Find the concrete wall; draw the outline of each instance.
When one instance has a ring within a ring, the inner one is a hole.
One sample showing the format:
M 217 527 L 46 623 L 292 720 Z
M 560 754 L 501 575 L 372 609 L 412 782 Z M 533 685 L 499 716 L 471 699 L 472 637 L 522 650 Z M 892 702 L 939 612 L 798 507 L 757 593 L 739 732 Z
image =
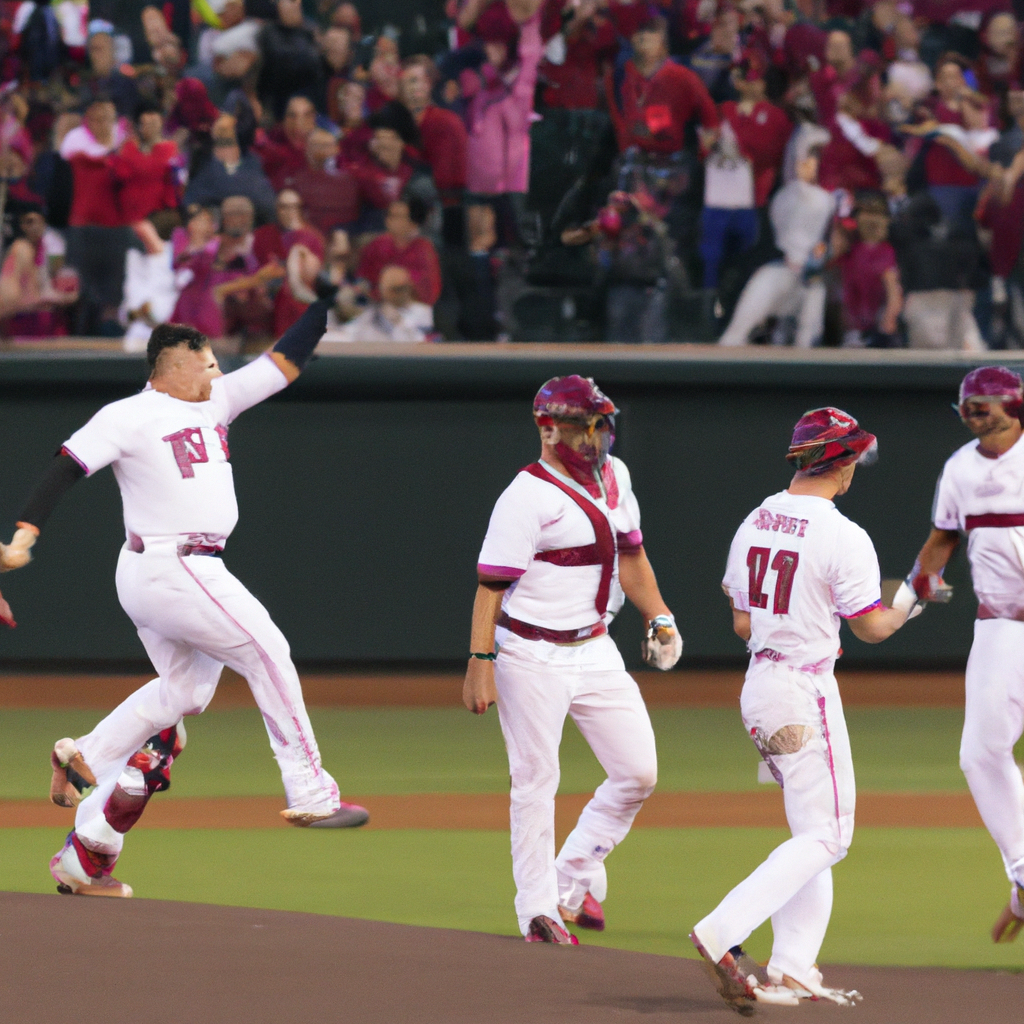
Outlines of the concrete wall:
M 515 347 L 482 351 L 448 346 L 390 357 L 353 350 L 345 357 L 319 359 L 290 391 L 245 414 L 232 428 L 230 441 L 241 515 L 225 563 L 264 601 L 289 638 L 298 660 L 327 662 L 461 660 L 466 652 L 476 557 L 492 503 L 517 470 L 538 454 L 528 403 L 544 378 L 563 372 L 592 373 L 623 410 L 614 451 L 629 463 L 643 514 L 647 549 L 687 642 L 687 657 L 707 661 L 743 658 L 719 584 L 731 535 L 743 515 L 789 481 L 784 455 L 793 422 L 809 407 L 836 403 L 880 436 L 880 463 L 862 470 L 840 508 L 870 531 L 886 577 L 906 574 L 928 530 L 934 483 L 946 457 L 969 438 L 949 404 L 968 365 L 956 359 L 915 360 L 908 352 L 861 357 L 852 364 L 835 352 L 807 358 L 787 353 L 744 362 L 709 351 Z M 114 593 L 113 570 L 123 535 L 117 490 L 109 470 L 73 488 L 46 527 L 33 565 L 0 581 L 20 623 L 16 631 L 0 633 L 0 656 L 9 664 L 26 660 L 142 658 L 143 651 Z M 60 443 L 99 406 L 142 385 L 146 369 L 138 358 L 53 359 L 0 356 L 0 522 L 8 537 L 19 506 Z M 947 577 L 959 589 L 952 606 L 933 609 L 883 646 L 868 646 L 845 634 L 848 662 L 947 663 L 967 657 L 975 606 L 964 559 L 958 554 Z M 615 627 L 628 661 L 636 665 L 641 626 L 637 613 L 627 608 Z

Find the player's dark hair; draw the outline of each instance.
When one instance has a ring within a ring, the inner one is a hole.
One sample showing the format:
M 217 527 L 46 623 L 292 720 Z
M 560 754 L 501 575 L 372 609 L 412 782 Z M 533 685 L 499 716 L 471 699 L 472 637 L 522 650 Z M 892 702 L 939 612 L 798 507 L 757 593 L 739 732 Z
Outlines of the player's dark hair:
M 151 369 L 155 369 L 160 355 L 164 350 L 177 347 L 183 344 L 191 351 L 199 351 L 209 345 L 209 341 L 206 335 L 194 328 L 187 325 L 168 323 L 159 325 L 153 330 L 147 346 L 147 361 Z

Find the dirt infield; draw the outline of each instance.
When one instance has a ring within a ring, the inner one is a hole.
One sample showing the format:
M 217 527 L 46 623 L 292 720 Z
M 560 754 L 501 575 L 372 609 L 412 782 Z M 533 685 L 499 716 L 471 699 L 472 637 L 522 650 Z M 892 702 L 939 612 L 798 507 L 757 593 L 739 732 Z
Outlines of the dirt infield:
M 462 676 L 451 673 L 361 673 L 323 674 L 303 672 L 302 683 L 308 706 L 461 706 Z M 149 679 L 150 675 L 70 674 L 0 674 L 0 706 L 15 708 L 111 708 Z M 965 699 L 962 672 L 903 672 L 839 671 L 838 676 L 845 706 L 962 706 Z M 743 679 L 741 670 L 685 671 L 668 673 L 648 672 L 634 673 L 649 707 L 737 706 Z M 245 681 L 226 669 L 211 707 L 219 709 L 254 706 Z
M 657 792 L 646 801 L 635 822 L 634 828 L 786 827 L 781 790 L 768 786 L 752 792 Z M 472 829 L 504 831 L 509 827 L 509 797 L 505 794 L 445 794 L 381 795 L 351 798 L 371 811 L 370 829 Z M 211 828 L 264 828 L 289 827 L 278 815 L 285 803 L 281 797 L 219 798 L 159 798 L 152 800 L 137 828 L 174 829 Z M 860 827 L 982 827 L 969 792 L 939 792 L 919 793 L 859 793 L 857 797 L 857 822 Z M 72 826 L 73 813 L 41 800 L 0 800 L 0 828 Z M 560 826 L 575 822 L 590 794 L 570 794 L 557 797 L 555 814 Z
M 0 930 L 6 940 L 0 964 L 0 1019 L 11 1024 L 48 1024 L 69 1019 L 78 1024 L 137 1024 L 141 1020 L 173 1020 L 196 1024 L 278 1024 L 295 1021 L 355 1024 L 557 1024 L 578 1021 L 588 1024 L 721 1024 L 739 1019 L 719 1000 L 698 961 L 592 947 L 557 948 L 506 937 L 295 913 L 144 900 L 112 900 L 0 893 Z M 758 1016 L 768 1022 L 799 1019 L 804 1024 L 850 1018 L 858 1024 L 983 1024 L 1017 1018 L 1024 996 L 1024 976 L 995 972 L 825 966 L 826 978 L 833 985 L 859 989 L 865 1001 L 854 1010 L 807 1002 L 799 1008 L 759 1007 Z

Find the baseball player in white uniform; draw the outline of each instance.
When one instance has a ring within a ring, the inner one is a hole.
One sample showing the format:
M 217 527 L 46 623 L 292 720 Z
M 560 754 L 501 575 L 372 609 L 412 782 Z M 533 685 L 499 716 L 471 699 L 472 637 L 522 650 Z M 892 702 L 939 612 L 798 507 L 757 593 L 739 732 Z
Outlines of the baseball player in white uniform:
M 1020 416 L 1024 402 L 1022 378 L 1008 368 L 993 366 L 973 370 L 961 383 L 958 406 L 961 419 L 976 437 L 948 458 L 938 482 L 933 511 L 933 528 L 908 579 L 921 600 L 948 600 L 952 593 L 940 577 L 964 532 L 978 608 L 974 637 L 966 669 L 966 707 L 959 761 L 982 819 L 999 848 L 1011 886 L 1011 899 L 991 931 L 995 942 L 1014 940 L 1024 924 L 1024 784 L 1012 748 L 1024 731 L 1024 446 Z
M 832 909 L 832 866 L 845 857 L 853 835 L 855 790 L 850 746 L 833 666 L 839 653 L 839 619 L 846 619 L 858 638 L 873 643 L 884 640 L 919 610 L 913 590 L 904 582 L 891 609 L 881 604 L 879 565 L 868 534 L 838 511 L 832 499 L 848 491 L 857 463 L 876 452 L 876 439 L 844 411 L 828 407 L 807 412 L 797 423 L 787 458 L 797 470 L 788 489 L 766 499 L 743 521 L 732 542 L 723 587 L 730 599 L 735 632 L 746 641 L 751 657 L 741 697 L 741 720 L 774 778 L 783 789 L 791 837 L 694 927 L 691 939 L 707 963 L 724 999 L 742 1014 L 752 1013 L 754 1001 L 795 1004 L 802 998 L 825 998 L 844 1005 L 860 997 L 825 987 L 816 963 Z M 772 922 L 775 944 L 765 973 L 739 945 L 768 917 Z
M 204 335 L 190 327 L 166 324 L 155 328 L 146 351 L 152 372 L 145 390 L 106 406 L 67 440 L 23 513 L 13 540 L 0 551 L 0 567 L 17 568 L 29 561 L 31 546 L 61 494 L 76 481 L 111 464 L 121 492 L 127 538 L 118 560 L 116 583 L 120 603 L 133 621 L 158 676 L 130 696 L 86 736 L 56 743 L 51 795 L 58 802 L 77 802 L 79 788 L 94 782 L 95 790 L 78 805 L 74 830 L 49 866 L 61 892 L 126 897 L 133 891 L 111 874 L 135 814 L 125 814 L 124 793 L 139 795 L 140 781 L 132 772 L 151 739 L 179 725 L 183 716 L 201 713 L 212 699 L 225 663 L 246 678 L 261 713 L 282 775 L 289 808 L 281 813 L 292 825 L 343 828 L 366 822 L 366 809 L 341 802 L 335 780 L 324 770 L 287 642 L 264 608 L 226 568 L 220 556 L 238 517 L 228 445 L 228 427 L 240 413 L 284 388 L 298 376 L 325 330 L 328 302 L 319 299 L 271 350 L 239 370 L 223 375 Z M 141 766 L 157 768 L 177 751 L 174 743 Z
M 541 439 L 541 459 L 521 471 L 496 502 L 481 551 L 463 702 L 478 715 L 496 702 L 509 759 L 511 779 L 511 845 L 519 927 L 527 941 L 577 945 L 561 922 L 601 931 L 605 925 L 601 903 L 607 892 L 606 856 L 623 840 L 644 800 L 655 789 L 657 767 L 654 733 L 642 698 L 606 628 L 627 596 L 650 624 L 643 652 L 648 663 L 667 670 L 677 662 L 683 645 L 643 548 L 639 510 L 626 465 L 610 455 L 616 406 L 590 380 L 573 375 L 549 380 L 536 395 L 533 408 Z M 608 776 L 595 793 L 555 857 L 555 797 L 559 781 L 558 751 L 566 714 L 571 715 Z

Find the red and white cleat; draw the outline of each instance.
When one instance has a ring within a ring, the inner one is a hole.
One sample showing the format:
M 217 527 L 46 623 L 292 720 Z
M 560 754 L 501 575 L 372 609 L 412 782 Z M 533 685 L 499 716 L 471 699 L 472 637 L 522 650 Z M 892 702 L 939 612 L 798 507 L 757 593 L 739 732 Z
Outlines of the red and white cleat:
M 578 939 L 547 916 L 538 916 L 531 920 L 528 932 L 525 938 L 525 942 L 539 942 L 564 945 L 579 946 Z
M 64 848 L 50 860 L 50 873 L 58 883 L 57 891 L 62 894 L 128 898 L 134 895 L 130 886 L 115 879 L 111 873 L 117 857 L 95 853 L 85 848 L 74 832 L 68 835 Z
M 282 817 L 290 824 L 300 827 L 319 828 L 350 828 L 359 827 L 369 822 L 369 812 L 359 805 L 342 802 L 339 808 L 330 812 L 309 812 L 294 808 L 288 808 L 280 812 Z
M 754 1002 L 756 998 L 756 991 L 760 986 L 757 979 L 753 974 L 745 975 L 731 952 L 727 952 L 719 961 L 713 960 L 696 935 L 692 932 L 689 937 L 703 959 L 706 968 L 719 993 L 730 1008 L 744 1016 L 752 1016 L 755 1011 Z
M 571 911 L 563 906 L 559 906 L 559 913 L 563 921 L 569 924 L 573 924 L 580 928 L 597 931 L 603 931 L 605 927 L 605 920 L 603 910 L 600 903 L 587 891 L 581 906 L 575 911 Z
M 863 997 L 857 990 L 843 990 L 824 987 L 822 974 L 815 965 L 807 976 L 799 980 L 772 969 L 769 965 L 768 976 L 771 984 L 764 988 L 775 990 L 781 993 L 787 990 L 797 997 L 797 1002 L 804 999 L 814 1001 L 828 1001 L 843 1006 L 852 1006 L 862 1001 Z M 771 999 L 758 999 L 769 1003 Z

